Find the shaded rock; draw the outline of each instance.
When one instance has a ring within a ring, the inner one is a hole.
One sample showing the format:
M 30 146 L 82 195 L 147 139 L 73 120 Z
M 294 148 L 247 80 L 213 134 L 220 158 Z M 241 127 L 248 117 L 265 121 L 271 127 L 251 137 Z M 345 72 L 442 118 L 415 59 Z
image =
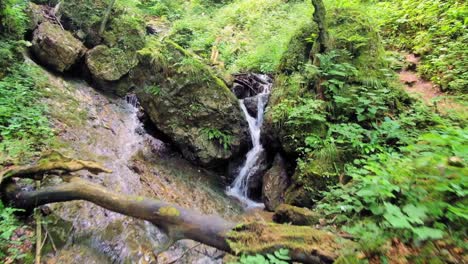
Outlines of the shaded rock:
M 277 154 L 274 159 L 273 166 L 265 173 L 263 177 L 262 198 L 263 201 L 267 210 L 274 211 L 277 206 L 284 202 L 284 194 L 288 186 L 288 178 L 286 169 L 285 162 L 281 155 Z
M 182 152 L 185 158 L 206 166 L 219 166 L 238 154 L 242 145 L 248 144 L 248 127 L 236 98 L 226 86 L 223 81 L 213 74 L 209 67 L 200 62 L 197 58 L 173 42 L 168 40 L 161 43 L 157 42 L 149 43 L 147 47 L 139 52 L 139 64 L 130 74 L 137 88 L 137 95 L 143 107 L 156 127 L 173 141 Z
M 87 52 L 86 57 L 86 64 L 92 75 L 92 77 L 98 80 L 109 81 L 117 81 L 129 72 L 131 68 L 135 66 L 137 62 L 132 56 L 128 56 L 125 52 L 118 48 L 110 48 L 104 45 L 99 45 Z
M 320 216 L 319 214 L 308 209 L 294 206 L 286 204 L 282 204 L 277 207 L 273 216 L 274 221 L 281 224 L 286 223 L 290 223 L 294 225 L 298 225 L 309 226 L 319 224 L 320 220 Z
M 244 99 L 244 103 L 248 112 L 252 117 L 256 117 L 258 112 L 257 104 L 258 100 L 258 95 L 256 96 L 248 97 Z
M 233 93 L 235 94 L 237 98 L 242 99 L 249 97 L 255 96 L 263 91 L 265 85 L 269 85 L 272 81 L 270 76 L 266 75 L 250 73 L 244 74 L 236 74 L 232 88 Z
M 266 172 L 267 171 L 269 166 L 267 158 L 267 154 L 266 152 L 262 152 L 255 167 L 251 170 L 248 184 L 249 188 L 249 190 L 254 190 L 250 192 L 253 193 L 261 193 L 261 189 L 263 184 L 263 176 Z
M 99 30 L 101 22 L 108 4 L 106 0 L 68 0 L 63 2 L 62 0 L 58 15 L 62 17 L 62 23 L 66 29 L 71 31 L 85 43 L 87 47 L 92 47 L 98 45 L 102 42 L 102 38 L 99 34 Z M 112 13 L 111 19 L 114 17 Z
M 86 49 L 78 39 L 74 38 L 72 34 L 64 30 L 62 30 L 60 26 L 47 22 L 43 22 L 34 32 L 32 47 L 34 54 L 40 62 L 50 67 L 54 70 L 61 72 L 68 70 L 72 66 L 84 55 Z

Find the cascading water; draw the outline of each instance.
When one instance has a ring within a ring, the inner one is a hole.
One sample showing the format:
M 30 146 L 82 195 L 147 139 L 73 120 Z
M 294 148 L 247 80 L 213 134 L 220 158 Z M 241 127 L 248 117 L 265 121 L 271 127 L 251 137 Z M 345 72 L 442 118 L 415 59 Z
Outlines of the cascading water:
M 259 170 L 259 162 L 264 150 L 264 149 L 261 143 L 261 129 L 263 122 L 265 108 L 268 101 L 272 85 L 271 78 L 267 75 L 255 75 L 261 88 L 256 96 L 256 101 L 257 113 L 255 117 L 250 114 L 243 98 L 239 100 L 241 108 L 243 111 L 249 126 L 249 130 L 253 146 L 246 155 L 246 159 L 241 168 L 232 185 L 228 187 L 227 194 L 238 199 L 248 207 L 246 208 L 264 207 L 263 203 L 259 203 L 249 199 L 249 179 Z
M 91 178 L 85 171 L 77 174 L 118 193 L 156 198 L 198 210 L 205 213 L 237 214 L 225 196 L 205 179 L 207 171 L 200 172 L 199 168 L 180 158 L 163 142 L 147 134 L 139 118 L 139 104 L 135 95 L 129 95 L 124 100 L 107 96 L 96 91 L 82 81 L 63 78 L 47 73 L 53 92 L 59 96 L 46 99 L 52 113 L 72 113 L 71 117 L 80 116 L 79 121 L 67 123 L 69 116 L 58 115 L 53 120 L 64 147 L 58 150 L 68 155 L 98 161 L 114 172 L 108 174 L 104 173 Z M 191 250 L 195 242 L 185 240 L 180 241 L 156 258 L 154 251 L 166 242 L 166 235 L 150 223 L 112 212 L 91 203 L 78 201 L 50 205 L 53 219 L 59 219 L 63 226 L 53 225 L 49 230 L 54 237 L 58 251 L 47 255 L 52 263 L 170 263 L 175 260 L 179 263 L 221 263 L 218 250 L 205 246 L 196 246 L 199 251 Z

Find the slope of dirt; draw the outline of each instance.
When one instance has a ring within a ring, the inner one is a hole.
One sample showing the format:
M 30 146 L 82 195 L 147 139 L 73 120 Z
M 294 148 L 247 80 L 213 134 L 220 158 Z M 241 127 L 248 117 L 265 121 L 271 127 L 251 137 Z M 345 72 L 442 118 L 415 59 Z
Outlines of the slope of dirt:
M 402 84 L 404 84 L 405 89 L 408 93 L 416 96 L 421 98 L 427 105 L 434 107 L 436 111 L 444 114 L 452 110 L 463 110 L 464 107 L 450 98 L 449 95 L 441 91 L 439 87 L 431 82 L 423 79 L 417 75 L 416 70 L 420 62 L 419 58 L 413 54 L 408 54 L 405 56 L 406 64 L 409 65 L 399 72 L 399 79 Z

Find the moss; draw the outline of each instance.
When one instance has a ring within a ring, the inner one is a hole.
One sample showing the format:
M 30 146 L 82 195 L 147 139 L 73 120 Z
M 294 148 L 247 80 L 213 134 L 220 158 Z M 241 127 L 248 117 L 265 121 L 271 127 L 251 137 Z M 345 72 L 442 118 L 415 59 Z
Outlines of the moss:
M 280 223 L 291 223 L 294 225 L 300 225 L 311 226 L 319 223 L 320 215 L 308 209 L 294 206 L 286 204 L 281 204 L 275 211 L 273 218 L 275 222 Z
M 193 161 L 200 162 L 207 165 L 213 165 L 228 159 L 238 151 L 247 138 L 245 123 L 237 99 L 222 80 L 216 75 L 211 68 L 203 63 L 197 56 L 170 40 L 151 41 L 142 49 L 138 51 L 139 65 L 129 73 L 137 88 L 137 94 L 143 106 L 159 129 L 180 146 L 185 157 Z M 222 132 L 227 135 L 232 135 L 230 148 L 225 148 L 223 142 L 210 140 L 203 131 L 207 128 Z
M 87 53 L 86 59 L 86 63 L 94 78 L 107 81 L 114 81 L 118 80 L 123 76 L 129 72 L 131 68 L 135 66 L 137 62 L 135 54 L 130 54 L 118 48 L 109 48 L 103 45 L 101 45 L 94 48 Z
M 334 254 L 338 257 L 342 248 L 346 248 L 347 250 L 351 250 L 355 248 L 354 243 L 349 241 L 339 241 L 336 236 L 330 233 L 305 226 L 299 226 L 283 225 L 271 223 L 256 223 L 246 223 L 236 226 L 232 231 L 227 234 L 227 239 L 230 247 L 236 254 L 245 253 L 251 254 L 271 252 L 281 248 L 288 249 L 297 252 L 326 252 L 330 254 Z
M 172 217 L 176 217 L 180 216 L 180 212 L 177 208 L 170 206 L 165 206 L 167 207 L 162 207 L 158 210 L 158 214 L 162 216 Z
M 111 20 L 106 31 L 103 34 L 103 39 L 105 44 L 111 47 L 117 47 L 127 52 L 127 53 L 134 52 L 141 49 L 145 46 L 145 38 L 146 32 L 143 17 L 136 15 L 132 15 L 124 13 L 124 14 L 117 16 Z
M 92 46 L 96 45 L 101 41 L 98 32 L 101 20 L 108 4 L 108 0 L 68 0 L 66 1 L 62 1 L 61 7 L 59 10 L 60 14 L 63 18 L 65 27 L 73 31 L 78 36 L 87 43 L 88 46 Z
M 283 53 L 278 70 L 280 72 L 286 72 L 291 73 L 298 70 L 305 63 L 309 60 L 310 56 L 309 56 L 313 45 L 313 41 L 318 33 L 318 29 L 316 24 L 311 22 L 306 24 L 296 32 L 294 36 L 291 39 L 287 46 L 287 50 Z

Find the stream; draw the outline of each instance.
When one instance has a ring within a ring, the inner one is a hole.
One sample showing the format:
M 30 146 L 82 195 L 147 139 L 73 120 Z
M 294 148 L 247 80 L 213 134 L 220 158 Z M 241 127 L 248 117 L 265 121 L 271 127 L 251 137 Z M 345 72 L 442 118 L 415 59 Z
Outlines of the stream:
M 208 214 L 215 213 L 229 219 L 240 214 L 241 208 L 235 204 L 225 195 L 218 175 L 193 165 L 186 161 L 169 145 L 147 133 L 139 118 L 139 109 L 137 99 L 131 95 L 124 99 L 120 99 L 98 92 L 83 81 L 58 77 L 52 74 L 45 72 L 49 79 L 50 86 L 46 100 L 59 141 L 54 148 L 71 157 L 99 161 L 114 173 L 92 176 L 80 171 L 80 176 L 120 193 L 152 197 L 174 203 Z M 224 253 L 193 241 L 185 240 L 177 242 L 164 253 L 158 254 L 154 251 L 166 242 L 166 235 L 147 222 L 109 211 L 91 203 L 79 201 L 48 205 L 52 213 L 45 220 L 50 223 L 46 231 L 54 240 L 54 245 L 46 245 L 44 260 L 49 263 L 221 263 Z
M 265 108 L 268 101 L 272 86 L 272 80 L 268 75 L 258 74 L 252 74 L 253 78 L 250 80 L 255 84 L 256 88 L 247 88 L 251 90 L 248 94 L 253 96 L 248 97 L 256 103 L 252 104 L 256 107 L 256 111 L 247 108 L 246 99 L 241 97 L 239 102 L 249 126 L 249 130 L 252 143 L 252 147 L 246 155 L 245 160 L 239 171 L 239 172 L 234 181 L 227 189 L 227 194 L 238 199 L 240 201 L 248 208 L 262 208 L 264 207 L 263 203 L 255 202 L 249 198 L 249 181 L 254 174 L 258 173 L 261 161 L 260 160 L 265 151 L 261 143 L 261 130 L 263 122 Z

